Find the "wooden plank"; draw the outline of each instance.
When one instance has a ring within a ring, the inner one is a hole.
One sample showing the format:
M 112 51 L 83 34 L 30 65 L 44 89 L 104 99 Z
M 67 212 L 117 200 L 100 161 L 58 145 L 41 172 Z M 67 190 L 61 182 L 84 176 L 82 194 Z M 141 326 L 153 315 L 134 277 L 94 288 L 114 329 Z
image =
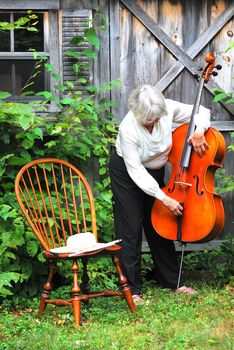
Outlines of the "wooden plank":
M 220 73 L 215 80 L 221 87 L 225 91 L 232 91 L 232 82 L 234 81 L 232 71 L 234 64 L 233 59 L 233 55 L 232 51 L 228 52 L 225 52 L 230 44 L 230 42 L 233 38 L 228 35 L 229 31 L 233 36 L 234 21 L 234 17 L 233 20 L 226 23 L 225 27 L 220 31 L 211 44 L 216 48 L 216 55 L 217 59 L 222 65 L 221 75 Z M 212 6 L 212 13 L 213 19 L 217 17 L 221 8 L 224 6 L 223 1 L 219 0 L 217 4 Z M 233 5 L 234 8 L 234 2 Z
M 209 28 L 202 34 L 199 37 L 195 42 L 185 53 L 190 56 L 192 60 L 209 42 L 223 27 L 234 15 L 234 6 L 230 6 L 229 8 L 225 10 Z M 184 69 L 184 65 L 179 61 L 164 74 L 163 78 L 158 81 L 157 86 L 163 92 L 180 73 Z
M 195 10 L 190 2 L 185 7 L 181 1 L 173 2 L 167 0 L 158 2 L 158 16 L 152 16 L 148 9 L 146 12 L 157 24 L 172 40 L 179 47 L 184 50 L 192 44 L 201 33 L 202 30 L 200 22 L 196 27 L 194 24 L 198 19 L 195 13 L 198 9 L 204 19 L 201 24 L 206 22 L 204 14 L 204 5 L 195 6 Z M 185 68 L 181 75 L 176 79 L 173 82 L 164 93 L 166 97 L 185 103 L 192 104 L 193 102 L 190 96 L 184 92 L 195 91 L 198 83 L 193 79 L 188 71 Z M 160 56 L 158 60 L 160 67 L 159 73 L 155 78 L 155 85 L 159 81 L 170 68 L 174 66 L 177 61 L 175 57 L 160 43 Z M 187 28 L 193 26 L 194 30 L 187 32 Z M 175 16 L 175 22 L 173 21 Z
M 81 10 L 84 9 L 89 9 L 91 10 L 98 9 L 99 1 L 100 0 L 65 0 L 61 0 L 61 3 L 62 9 L 68 9 L 72 10 L 77 9 Z
M 94 75 L 93 82 L 95 86 L 106 85 L 110 80 L 110 48 L 109 31 L 108 24 L 110 20 L 109 13 L 109 1 L 105 0 L 99 0 L 98 12 L 105 16 L 107 20 L 107 24 L 101 17 L 96 17 L 94 25 L 97 29 L 98 26 L 103 24 L 107 27 L 105 31 L 101 30 L 97 31 L 97 33 L 100 39 L 100 48 L 97 57 L 93 63 L 94 71 Z M 110 91 L 106 91 L 102 90 L 104 91 L 100 91 L 99 95 L 101 98 L 105 98 L 110 99 Z
M 234 131 L 234 120 L 232 121 L 211 121 L 211 127 L 212 127 L 220 131 Z M 174 124 L 173 124 L 173 129 L 178 125 Z
M 185 251 L 187 252 L 196 251 L 206 250 L 210 250 L 214 249 L 219 246 L 225 242 L 227 242 L 228 241 L 224 239 L 222 240 L 214 240 L 209 242 L 203 243 L 197 243 L 191 244 L 193 243 L 187 243 L 185 247 Z M 146 241 L 143 241 L 142 244 L 142 253 L 149 253 L 150 251 L 148 244 Z M 176 251 L 180 252 L 181 250 L 182 252 L 182 247 L 178 242 L 174 242 L 175 244 Z
M 110 1 L 110 24 L 109 28 L 110 44 L 110 80 L 120 80 L 120 27 L 119 10 L 120 12 L 119 5 L 119 0 Z M 111 100 L 118 103 L 120 102 L 120 88 L 114 87 L 111 93 Z M 117 116 L 119 109 L 118 107 L 112 107 L 111 112 Z
M 118 113 L 118 120 L 122 120 L 124 116 L 127 112 L 127 100 L 130 93 L 135 87 L 135 81 L 137 74 L 137 69 L 135 61 L 135 46 L 136 38 L 138 33 L 135 29 L 134 22 L 134 17 L 127 11 L 121 5 L 120 10 L 120 75 L 122 84 L 121 93 L 121 104 L 120 109 Z
M 211 121 L 211 127 L 212 127 L 222 132 L 224 131 L 228 131 L 233 132 L 234 130 L 234 121 Z M 175 124 L 173 124 L 173 129 L 176 128 L 177 125 Z M 118 128 L 118 123 L 117 126 Z
M 42 0 L 44 1 L 38 0 L 16 0 L 18 1 L 12 0 L 7 0 L 3 1 L 0 1 L 0 9 L 8 10 L 12 9 L 13 10 L 23 10 L 25 9 L 38 10 L 60 9 L 60 1 L 58 0 Z
M 23 54 L 20 52 L 11 53 L 5 52 L 1 52 L 0 56 L 0 60 L 2 59 L 6 60 L 14 59 L 12 60 L 19 59 L 33 59 L 34 57 L 34 53 L 32 52 L 24 52 Z M 47 57 L 49 56 L 48 52 L 38 52 L 42 55 Z
M 77 5 L 77 0 L 63 0 L 59 1 L 61 2 L 61 9 L 64 9 L 62 10 L 66 9 L 73 10 L 79 8 L 77 7 L 78 3 Z
M 212 121 L 211 123 L 211 127 L 213 127 L 218 130 L 221 131 L 228 131 L 233 132 L 234 130 L 234 121 Z
M 68 17 L 73 17 L 77 18 L 81 17 L 82 18 L 83 16 L 84 20 L 87 19 L 87 16 L 89 19 L 91 15 L 91 11 L 87 9 L 81 9 L 79 10 L 63 10 L 63 16 Z
M 60 55 L 58 54 L 52 54 L 58 52 L 59 52 L 59 20 L 58 11 L 54 11 L 49 11 L 49 40 L 49 44 L 50 52 L 52 53 L 50 56 L 50 63 L 53 67 L 54 65 L 55 72 L 59 72 L 60 64 Z M 57 95 L 59 94 L 57 90 L 55 89 L 55 85 L 57 85 L 57 81 L 54 79 L 52 75 L 50 75 L 50 89 L 52 93 Z
M 120 75 L 122 84 L 121 93 L 121 104 L 119 108 L 118 115 L 119 120 L 121 120 L 127 112 L 127 101 L 129 95 L 134 88 L 144 83 L 155 84 L 155 81 L 160 74 L 162 69 L 160 64 L 162 51 L 166 51 L 159 41 L 155 40 L 155 37 L 132 15 L 130 11 L 121 5 L 120 10 Z M 147 2 L 143 2 L 143 5 L 148 8 L 152 16 L 158 17 L 158 8 L 155 4 L 155 2 Z M 167 50 L 168 56 L 171 55 Z
M 167 48 L 188 70 L 194 77 L 197 73 L 197 64 L 181 49 L 173 43 L 173 42 L 162 29 L 158 27 L 156 23 L 142 10 L 134 3 L 128 0 L 120 0 L 147 29 Z M 214 82 L 209 81 L 205 86 L 211 94 L 214 94 L 213 89 L 221 89 L 219 85 Z M 234 112 L 234 107 L 231 105 L 226 105 L 220 102 L 232 115 Z

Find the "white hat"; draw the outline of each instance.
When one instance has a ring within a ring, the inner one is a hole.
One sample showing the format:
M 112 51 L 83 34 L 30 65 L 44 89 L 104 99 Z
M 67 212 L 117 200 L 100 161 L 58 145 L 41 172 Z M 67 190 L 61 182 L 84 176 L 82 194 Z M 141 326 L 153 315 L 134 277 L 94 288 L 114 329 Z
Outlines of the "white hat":
M 51 249 L 50 248 L 50 252 L 59 254 L 62 253 L 70 253 L 87 251 L 91 250 L 96 247 L 97 243 L 96 238 L 94 234 L 90 232 L 86 232 L 82 233 L 74 234 L 67 239 L 67 245 Z
M 81 233 L 75 234 L 71 236 L 67 239 L 67 247 L 73 249 L 77 249 L 81 250 L 85 249 L 90 248 L 96 245 L 96 238 L 94 234 L 90 232 L 83 232 L 85 233 Z

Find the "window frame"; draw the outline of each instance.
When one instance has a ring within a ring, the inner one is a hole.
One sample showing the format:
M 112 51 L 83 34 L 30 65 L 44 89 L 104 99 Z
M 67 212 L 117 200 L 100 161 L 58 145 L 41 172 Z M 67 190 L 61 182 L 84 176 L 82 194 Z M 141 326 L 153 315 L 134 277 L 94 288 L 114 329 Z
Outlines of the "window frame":
M 60 9 L 60 0 L 6 0 L 0 0 L 0 10 L 29 10 L 27 9 L 34 10 L 56 10 Z
M 27 51 L 19 51 L 13 52 L 14 36 L 14 31 L 12 28 L 10 31 L 10 51 L 0 52 L 0 62 L 3 60 L 20 60 L 24 61 L 30 60 L 34 60 L 34 53 Z M 48 11 L 44 11 L 35 11 L 35 15 L 37 13 L 43 14 L 43 51 L 38 51 L 38 54 L 47 57 L 47 62 L 50 63 L 50 56 L 49 33 L 49 15 Z M 24 102 L 29 102 L 30 100 L 41 99 L 40 97 L 36 96 L 29 96 L 19 97 L 19 95 L 14 94 L 13 90 L 12 96 L 7 100 L 11 101 L 18 100 Z M 0 13 L 6 13 L 10 14 L 10 23 L 14 22 L 14 14 L 20 14 L 25 15 L 25 10 L 2 10 L 0 7 Z M 48 72 L 44 71 L 44 79 L 43 77 L 44 85 L 44 90 L 50 90 L 50 85 Z M 14 75 L 14 69 L 11 73 L 11 82 L 13 87 L 15 86 Z M 36 59 L 35 62 L 36 64 Z
M 88 17 L 88 19 L 92 18 L 93 13 L 92 10 L 88 9 L 67 10 L 61 9 L 61 2 L 58 0 L 7 0 L 0 0 L 0 12 L 20 12 L 24 13 L 29 9 L 35 12 L 42 12 L 46 13 L 46 20 L 44 20 L 44 33 L 45 35 L 44 40 L 45 44 L 44 51 L 40 53 L 48 58 L 48 62 L 54 67 L 55 72 L 59 74 L 64 80 L 63 53 L 63 16 L 74 17 Z M 33 53 L 27 52 L 17 52 L 13 54 L 9 52 L 0 52 L 0 61 L 3 60 L 20 59 L 25 60 L 33 58 Z M 63 94 L 57 90 L 56 86 L 58 83 L 52 74 L 48 74 L 44 83 L 48 85 L 48 90 L 54 95 L 62 98 Z M 90 82 L 93 82 L 94 78 L 93 63 L 91 64 L 89 75 Z M 17 100 L 21 102 L 28 102 L 31 100 L 29 96 L 26 96 Z M 54 106 L 54 102 L 50 102 L 50 112 L 57 110 Z M 32 99 L 35 100 L 35 95 Z
M 49 57 L 49 63 L 55 66 L 56 71 L 60 71 L 60 48 L 59 39 L 53 40 L 52 41 L 51 34 L 52 33 L 59 28 L 59 22 L 61 5 L 60 0 L 0 0 L 0 11 L 5 12 L 24 12 L 30 9 L 34 12 L 43 12 L 47 14 L 46 21 L 44 18 L 44 35 L 47 36 L 47 40 L 44 36 L 44 41 L 46 40 L 44 50 L 41 54 Z M 1 58 L 6 60 L 15 59 L 31 59 L 34 53 L 28 53 L 23 55 L 23 57 L 21 53 L 10 54 L 9 52 L 5 53 L 3 51 L 0 55 Z M 55 83 L 54 79 L 47 74 L 45 80 L 45 86 L 48 86 L 48 90 L 56 94 L 58 94 L 54 87 Z M 25 102 L 29 102 L 30 98 L 26 95 L 25 98 L 19 101 Z M 35 96 L 33 99 L 35 100 Z M 58 35 L 59 38 L 59 32 Z

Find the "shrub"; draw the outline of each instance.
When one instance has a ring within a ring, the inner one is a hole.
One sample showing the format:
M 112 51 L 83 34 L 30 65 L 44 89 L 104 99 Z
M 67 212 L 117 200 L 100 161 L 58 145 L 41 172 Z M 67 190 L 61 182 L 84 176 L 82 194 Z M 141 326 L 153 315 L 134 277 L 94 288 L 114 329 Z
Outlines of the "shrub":
M 73 83 L 66 82 L 63 86 L 61 77 L 54 71 L 54 67 L 48 64 L 42 56 L 38 65 L 38 56 L 35 52 L 36 61 L 35 70 L 29 78 L 27 83 L 31 88 L 33 84 L 33 78 L 38 72 L 39 66 L 43 64 L 57 82 L 57 90 L 64 93 L 62 99 L 46 90 L 36 94 L 35 98 L 39 96 L 42 100 L 29 103 L 5 102 L 10 95 L 6 92 L 0 92 L 1 113 L 0 118 L 0 139 L 3 146 L 0 162 L 0 177 L 1 181 L 0 190 L 0 264 L 1 268 L 0 279 L 0 296 L 5 297 L 15 292 L 33 295 L 38 293 L 38 289 L 45 272 L 44 262 L 37 240 L 23 220 L 14 193 L 14 181 L 19 168 L 32 160 L 44 157 L 56 157 L 69 161 L 86 172 L 90 164 L 95 175 L 94 179 L 90 179 L 93 185 L 97 215 L 97 223 L 99 234 L 104 241 L 112 238 L 113 228 L 110 183 L 107 170 L 107 164 L 111 146 L 114 142 L 114 136 L 115 130 L 113 116 L 110 112 L 111 103 L 103 98 L 98 99 L 99 91 L 111 90 L 113 86 L 120 86 L 119 82 L 115 81 L 100 87 L 90 86 L 85 79 L 79 77 L 79 73 L 82 66 L 76 52 L 69 51 L 67 54 L 74 57 L 75 61 L 73 67 L 79 83 L 84 83 L 85 88 L 77 92 Z M 87 51 L 83 53 L 90 59 L 95 57 L 95 53 L 99 46 L 99 39 L 93 26 L 86 30 L 83 38 L 74 38 L 71 43 L 80 45 L 85 39 L 94 47 Z M 46 112 L 50 103 L 56 105 L 59 112 L 54 114 L 51 119 L 40 116 L 40 111 Z M 28 94 L 25 89 L 22 89 L 22 95 Z

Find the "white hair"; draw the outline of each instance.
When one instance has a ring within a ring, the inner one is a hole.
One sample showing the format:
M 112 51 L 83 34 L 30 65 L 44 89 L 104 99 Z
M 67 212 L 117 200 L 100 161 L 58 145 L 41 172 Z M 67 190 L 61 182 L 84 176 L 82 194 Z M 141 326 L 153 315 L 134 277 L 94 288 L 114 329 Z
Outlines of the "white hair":
M 133 90 L 128 100 L 128 107 L 133 113 L 138 122 L 143 124 L 147 121 L 151 121 L 154 122 L 163 116 L 167 114 L 167 111 L 164 97 L 158 88 L 150 85 L 143 85 Z

